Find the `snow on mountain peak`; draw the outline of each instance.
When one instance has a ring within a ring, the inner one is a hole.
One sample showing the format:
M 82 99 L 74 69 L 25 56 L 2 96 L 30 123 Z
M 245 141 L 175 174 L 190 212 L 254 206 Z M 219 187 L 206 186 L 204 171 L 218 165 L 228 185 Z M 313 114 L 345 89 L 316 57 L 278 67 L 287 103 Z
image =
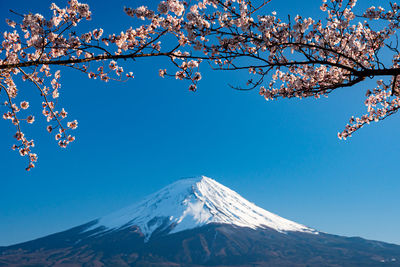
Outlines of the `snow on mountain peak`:
M 173 229 L 168 233 L 174 233 L 202 226 L 206 224 L 213 223 L 229 224 L 244 227 L 248 227 L 253 229 L 260 228 L 271 228 L 280 232 L 293 231 L 297 231 L 313 233 L 317 233 L 315 230 L 294 222 L 290 221 L 265 210 L 248 201 L 235 192 L 212 179 L 204 176 L 179 180 L 150 195 L 141 201 L 135 204 L 108 215 L 99 219 L 96 225 L 92 226 L 89 230 L 103 226 L 108 230 L 115 230 L 124 228 L 135 225 L 138 226 L 145 236 L 147 240 L 155 230 L 165 229 L 169 227 Z

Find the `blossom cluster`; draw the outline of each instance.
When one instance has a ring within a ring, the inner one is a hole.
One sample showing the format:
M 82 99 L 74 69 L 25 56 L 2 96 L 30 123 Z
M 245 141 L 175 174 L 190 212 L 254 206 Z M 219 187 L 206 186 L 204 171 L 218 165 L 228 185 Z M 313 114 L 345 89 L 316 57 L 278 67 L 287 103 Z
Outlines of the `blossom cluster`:
M 400 107 L 400 97 L 395 95 L 392 90 L 399 87 L 399 83 L 396 81 L 391 82 L 396 84 L 391 86 L 384 84 L 383 80 L 377 80 L 377 87 L 372 90 L 367 90 L 365 104 L 367 108 L 367 114 L 365 114 L 360 117 L 352 117 L 349 121 L 345 128 L 342 132 L 338 133 L 338 137 L 341 139 L 345 139 L 351 136 L 352 133 L 364 126 L 364 125 L 374 121 L 377 122 L 386 118 L 396 112 Z
M 165 57 L 170 61 L 170 67 L 161 66 L 159 72 L 160 77 L 172 77 L 189 83 L 188 89 L 195 92 L 202 77 L 200 70 L 204 64 L 215 70 L 245 71 L 250 76 L 244 86 L 234 87 L 243 90 L 256 89 L 267 101 L 282 98 L 323 98 L 337 89 L 351 87 L 370 77 L 390 77 L 390 82 L 378 81 L 378 87 L 367 91 L 367 113 L 359 118 L 352 118 L 346 128 L 337 136 L 344 139 L 366 124 L 383 119 L 395 113 L 399 108 L 400 51 L 392 43 L 400 26 L 399 6 L 393 2 L 386 10 L 382 7 L 370 7 L 360 15 L 356 15 L 356 0 L 322 0 L 321 10 L 327 16 L 323 21 L 298 15 L 293 18 L 279 18 L 277 12 L 268 9 L 268 0 L 259 1 L 243 0 L 162 0 L 154 11 L 145 6 L 123 9 L 127 15 L 139 21 L 139 26 L 131 27 L 118 33 L 106 34 L 102 28 L 79 32 L 79 25 L 82 21 L 91 19 L 92 15 L 88 5 L 74 0 L 70 0 L 64 9 L 52 4 L 50 8 L 53 15 L 48 19 L 39 14 L 31 13 L 24 15 L 21 22 L 6 20 L 12 31 L 4 32 L 0 48 L 0 97 L 4 97 L 5 112 L 3 118 L 12 122 L 18 131 L 15 137 L 20 144 L 12 146 L 22 155 L 29 158 L 28 170 L 33 168 L 38 156 L 31 152 L 34 142 L 25 138 L 21 128 L 23 122 L 33 124 L 36 116 L 29 114 L 23 119 L 19 117 L 20 111 L 28 112 L 33 101 L 18 100 L 17 80 L 28 83 L 35 87 L 42 98 L 42 113 L 48 122 L 47 131 L 54 134 L 59 146 L 64 148 L 76 139 L 68 133 L 79 125 L 76 120 L 65 121 L 68 113 L 57 105 L 61 88 L 61 78 L 60 67 L 68 67 L 84 74 L 91 79 L 99 79 L 106 82 L 113 80 L 121 81 L 134 78 L 134 73 L 125 71 L 119 60 Z M 392 62 L 382 61 L 379 56 L 382 50 L 393 53 Z M 380 20 L 379 25 L 371 26 L 369 20 Z
M 26 169 L 30 170 L 35 167 L 38 157 L 32 150 L 35 141 L 28 139 L 22 130 L 23 122 L 30 124 L 35 123 L 35 115 L 28 115 L 24 118 L 20 117 L 21 111 L 29 111 L 30 103 L 25 100 L 20 101 L 19 105 L 15 104 L 19 93 L 16 79 L 30 83 L 35 87 L 42 98 L 42 112 L 48 123 L 47 132 L 55 132 L 55 137 L 60 147 L 65 147 L 76 138 L 66 133 L 68 129 L 72 130 L 77 128 L 77 121 L 68 122 L 66 128 L 62 122 L 67 116 L 67 112 L 63 109 L 57 109 L 56 105 L 61 86 L 60 79 L 61 75 L 60 70 L 51 68 L 52 64 L 45 64 L 41 63 L 64 58 L 73 49 L 77 57 L 83 51 L 74 49 L 80 45 L 76 37 L 71 35 L 64 37 L 62 32 L 76 25 L 83 19 L 91 19 L 91 13 L 87 4 L 82 4 L 75 0 L 71 0 L 66 8 L 60 8 L 53 3 L 50 8 L 53 12 L 53 16 L 49 19 L 45 19 L 42 15 L 29 13 L 23 16 L 23 20 L 19 24 L 7 18 L 6 23 L 14 30 L 10 32 L 4 32 L 0 50 L 1 55 L 0 62 L 0 96 L 7 98 L 2 104 L 6 109 L 2 119 L 9 120 L 17 128 L 14 136 L 18 143 L 13 145 L 12 149 L 18 151 L 21 156 L 26 156 L 29 162 Z M 101 36 L 102 31 L 95 31 L 80 38 L 87 40 L 93 35 L 95 40 Z M 38 63 L 30 65 L 33 61 Z

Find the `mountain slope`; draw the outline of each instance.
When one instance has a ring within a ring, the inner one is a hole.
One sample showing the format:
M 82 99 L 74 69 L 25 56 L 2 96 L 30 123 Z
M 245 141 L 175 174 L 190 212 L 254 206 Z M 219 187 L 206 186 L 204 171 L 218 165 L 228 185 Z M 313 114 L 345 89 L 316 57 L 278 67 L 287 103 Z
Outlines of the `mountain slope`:
M 319 232 L 307 227 L 285 219 L 260 208 L 246 200 L 228 188 L 207 177 L 180 180 L 153 194 L 136 204 L 101 218 L 65 231 L 27 242 L 7 247 L 0 248 L 0 266 L 117 266 L 284 266 L 292 267 L 343 266 L 353 267 L 384 266 L 400 266 L 400 246 L 376 241 L 338 236 Z
M 317 233 L 316 231 L 297 223 L 288 220 L 278 216 L 263 209 L 248 201 L 235 192 L 212 179 L 204 176 L 200 177 L 180 180 L 147 197 L 143 201 L 99 219 L 97 223 L 89 229 L 91 230 L 99 227 L 103 227 L 105 231 L 121 229 L 134 225 L 138 226 L 147 239 L 148 239 L 155 230 L 163 230 L 159 227 L 172 228 L 171 233 L 175 233 L 181 231 L 198 227 L 211 223 L 228 224 L 255 229 L 260 228 L 271 228 L 281 232 L 290 231 L 299 231 L 304 232 Z

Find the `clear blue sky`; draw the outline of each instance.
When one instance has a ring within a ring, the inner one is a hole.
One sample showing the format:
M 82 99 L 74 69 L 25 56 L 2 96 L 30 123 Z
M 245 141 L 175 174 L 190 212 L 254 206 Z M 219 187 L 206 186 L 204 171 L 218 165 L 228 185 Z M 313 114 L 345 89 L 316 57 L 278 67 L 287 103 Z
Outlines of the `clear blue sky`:
M 53 136 L 46 133 L 44 118 L 37 113 L 37 123 L 25 130 L 36 142 L 39 161 L 34 171 L 25 172 L 25 160 L 9 149 L 13 142 L 13 129 L 9 122 L 0 119 L 0 246 L 28 240 L 76 226 L 130 204 L 172 182 L 183 177 L 206 175 L 233 189 L 249 200 L 266 209 L 287 218 L 328 233 L 369 238 L 400 244 L 400 212 L 400 179 L 398 157 L 399 145 L 396 141 L 400 133 L 399 115 L 364 128 L 348 141 L 339 141 L 336 136 L 351 116 L 364 112 L 364 94 L 369 82 L 357 87 L 339 90 L 327 99 L 315 100 L 285 100 L 266 102 L 256 91 L 242 92 L 233 90 L 226 85 L 245 82 L 246 75 L 241 73 L 210 72 L 204 69 L 203 78 L 197 93 L 189 92 L 185 83 L 169 79 L 160 79 L 157 73 L 163 62 L 156 60 L 148 60 L 129 65 L 137 78 L 127 83 L 110 82 L 104 83 L 66 70 L 62 74 L 61 102 L 72 118 L 78 118 L 77 141 L 65 150 L 58 148 Z M 122 13 L 123 6 L 136 6 L 150 1 L 119 0 L 111 1 L 90 0 L 89 3 L 93 12 L 93 20 L 83 26 L 90 28 L 103 27 L 107 33 L 128 28 L 133 20 Z M 315 0 L 295 1 L 273 1 L 270 11 L 277 10 L 279 15 L 300 13 L 318 18 L 320 2 Z M 22 13 L 27 11 L 46 13 L 51 1 L 0 1 L 1 31 L 5 29 L 4 18 L 9 17 L 8 8 Z M 34 88 L 24 84 L 21 95 L 32 95 Z M 66 1 L 56 1 L 61 7 Z

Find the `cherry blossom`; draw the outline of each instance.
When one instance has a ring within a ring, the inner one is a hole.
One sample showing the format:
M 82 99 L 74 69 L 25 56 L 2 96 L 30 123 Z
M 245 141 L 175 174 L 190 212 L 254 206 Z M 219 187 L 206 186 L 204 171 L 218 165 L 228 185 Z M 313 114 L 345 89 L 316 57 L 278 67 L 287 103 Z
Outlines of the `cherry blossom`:
M 269 9 L 269 1 L 233 0 L 198 0 L 192 1 L 170 0 L 160 1 L 155 11 L 145 6 L 124 8 L 125 13 L 137 22 L 118 33 L 107 33 L 100 27 L 82 32 L 79 26 L 82 21 L 91 19 L 92 14 L 88 5 L 74 0 L 70 0 L 66 7 L 62 8 L 53 3 L 50 8 L 52 13 L 50 19 L 32 12 L 24 15 L 17 15 L 15 20 L 5 19 L 11 30 L 4 32 L 0 48 L 0 95 L 4 112 L 2 117 L 12 123 L 17 131 L 14 136 L 18 143 L 11 147 L 29 160 L 27 170 L 33 169 L 37 160 L 37 155 L 31 152 L 35 142 L 26 138 L 22 130 L 24 123 L 33 124 L 40 116 L 28 113 L 31 106 L 41 105 L 43 115 L 47 122 L 46 131 L 53 134 L 60 147 L 65 148 L 76 139 L 69 132 L 78 128 L 78 120 L 65 121 L 69 114 L 63 108 L 58 106 L 58 100 L 62 95 L 62 68 L 73 69 L 91 79 L 99 79 L 103 81 L 123 81 L 134 78 L 134 72 L 125 70 L 117 64 L 120 60 L 164 57 L 170 61 L 170 66 L 161 66 L 158 75 L 162 77 L 169 77 L 187 82 L 189 91 L 197 91 L 202 77 L 201 68 L 230 71 L 244 71 L 249 77 L 246 82 L 233 88 L 240 90 L 257 90 L 261 96 L 270 101 L 282 98 L 322 98 L 339 89 L 345 90 L 370 78 L 377 79 L 376 88 L 366 88 L 366 113 L 358 117 L 352 117 L 338 137 L 344 140 L 366 124 L 382 120 L 397 112 L 400 107 L 400 52 L 395 42 L 400 25 L 399 5 L 381 0 L 386 7 L 371 7 L 366 10 L 357 10 L 356 0 L 323 0 L 320 8 L 325 20 L 317 20 L 299 15 L 294 17 L 280 16 L 276 11 Z M 32 85 L 42 98 L 41 104 L 19 98 L 19 90 L 25 90 L 16 86 L 17 81 Z M 391 55 L 390 61 L 379 57 L 384 52 Z

